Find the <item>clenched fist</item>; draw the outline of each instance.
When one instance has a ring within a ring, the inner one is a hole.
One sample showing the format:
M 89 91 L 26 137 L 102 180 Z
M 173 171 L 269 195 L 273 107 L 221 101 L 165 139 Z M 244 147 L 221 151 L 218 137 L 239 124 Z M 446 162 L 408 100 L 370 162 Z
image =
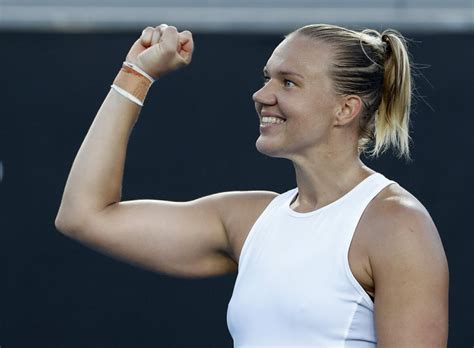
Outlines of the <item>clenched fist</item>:
M 191 32 L 188 31 L 178 32 L 175 27 L 162 24 L 154 28 L 150 27 L 145 28 L 142 33 L 140 38 L 135 42 L 128 53 L 126 60 L 131 63 L 135 64 L 151 76 L 156 78 L 190 63 L 193 51 L 193 41 Z

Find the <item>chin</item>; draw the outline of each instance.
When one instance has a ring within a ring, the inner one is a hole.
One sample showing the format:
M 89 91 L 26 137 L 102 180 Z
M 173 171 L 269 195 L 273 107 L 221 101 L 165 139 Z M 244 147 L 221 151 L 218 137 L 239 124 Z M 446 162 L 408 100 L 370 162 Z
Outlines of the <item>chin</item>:
M 282 147 L 277 145 L 277 144 L 265 140 L 260 137 L 259 137 L 256 142 L 256 147 L 259 152 L 267 156 L 272 157 L 280 158 L 284 158 L 284 151 L 282 151 Z

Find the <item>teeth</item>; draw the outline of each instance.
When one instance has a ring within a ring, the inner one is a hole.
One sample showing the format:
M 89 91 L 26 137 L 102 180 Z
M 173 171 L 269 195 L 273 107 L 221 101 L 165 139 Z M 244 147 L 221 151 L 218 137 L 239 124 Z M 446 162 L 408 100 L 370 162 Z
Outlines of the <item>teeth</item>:
M 285 121 L 279 118 L 275 117 L 262 117 L 261 119 L 261 123 L 263 124 L 265 123 L 280 124 L 285 122 Z

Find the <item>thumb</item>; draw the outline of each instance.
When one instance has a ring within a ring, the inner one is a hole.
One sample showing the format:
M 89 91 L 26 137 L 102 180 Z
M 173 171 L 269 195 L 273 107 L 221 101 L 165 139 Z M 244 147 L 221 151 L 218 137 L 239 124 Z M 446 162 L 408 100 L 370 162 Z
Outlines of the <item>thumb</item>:
M 180 33 L 179 33 L 178 37 L 179 41 L 178 54 L 184 59 L 187 64 L 191 61 L 192 55 L 194 48 L 194 44 L 192 34 L 191 32 L 186 30 Z

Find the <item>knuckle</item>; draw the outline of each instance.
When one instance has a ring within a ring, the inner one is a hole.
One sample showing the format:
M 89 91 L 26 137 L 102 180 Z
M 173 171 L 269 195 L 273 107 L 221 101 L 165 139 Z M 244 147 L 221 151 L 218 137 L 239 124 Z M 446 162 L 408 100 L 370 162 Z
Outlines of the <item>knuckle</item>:
M 188 30 L 184 30 L 182 33 L 182 34 L 192 36 L 192 33 Z
M 158 34 L 155 32 L 154 32 L 151 39 L 151 43 L 154 44 L 158 43 L 159 39 L 159 34 Z
M 141 38 L 142 36 L 142 39 L 150 38 L 153 31 L 152 30 L 154 29 L 146 28 L 142 31 Z

